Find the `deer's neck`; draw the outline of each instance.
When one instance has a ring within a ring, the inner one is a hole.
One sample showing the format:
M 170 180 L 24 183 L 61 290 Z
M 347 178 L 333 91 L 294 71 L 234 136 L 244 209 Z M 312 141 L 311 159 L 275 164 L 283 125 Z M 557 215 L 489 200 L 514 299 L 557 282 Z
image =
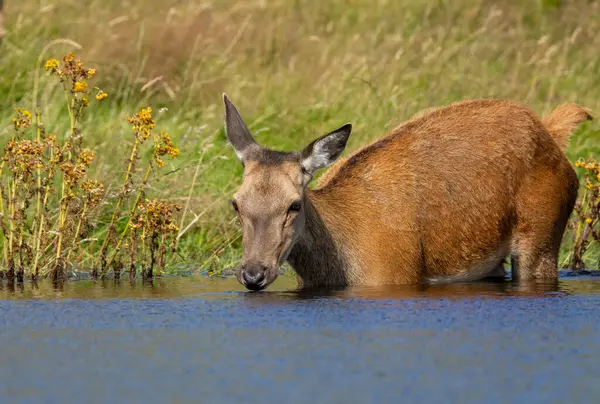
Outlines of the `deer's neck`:
M 334 206 L 329 205 L 326 201 L 319 198 L 312 191 L 307 191 L 305 198 L 305 209 L 306 219 L 305 228 L 303 233 L 293 247 L 288 257 L 288 261 L 297 273 L 300 285 L 304 287 L 345 286 L 349 285 L 347 270 L 347 264 L 339 245 L 336 245 L 332 231 L 335 230 L 334 223 L 337 216 L 330 211 Z

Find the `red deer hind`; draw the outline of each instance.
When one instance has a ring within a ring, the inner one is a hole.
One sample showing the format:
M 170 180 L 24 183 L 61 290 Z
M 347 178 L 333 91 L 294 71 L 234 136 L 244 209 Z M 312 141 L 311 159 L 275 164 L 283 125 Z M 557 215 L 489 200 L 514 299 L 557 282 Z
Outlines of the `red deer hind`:
M 504 259 L 510 255 L 514 279 L 555 280 L 558 275 L 557 262 L 560 243 L 578 192 L 578 178 L 563 152 L 569 136 L 579 123 L 592 117 L 585 109 L 573 104 L 560 107 L 541 120 L 528 108 L 515 102 L 496 100 L 474 100 L 456 103 L 434 110 L 400 125 L 385 136 L 332 167 L 316 190 L 307 188 L 315 172 L 333 163 L 343 152 L 352 128 L 349 123 L 315 140 L 300 152 L 281 152 L 262 147 L 256 142 L 231 101 L 224 94 L 226 134 L 244 168 L 242 184 L 231 201 L 242 226 L 243 262 L 236 272 L 238 280 L 250 290 L 263 290 L 277 278 L 280 266 L 287 260 L 295 270 L 300 287 L 332 287 L 474 280 L 503 273 Z

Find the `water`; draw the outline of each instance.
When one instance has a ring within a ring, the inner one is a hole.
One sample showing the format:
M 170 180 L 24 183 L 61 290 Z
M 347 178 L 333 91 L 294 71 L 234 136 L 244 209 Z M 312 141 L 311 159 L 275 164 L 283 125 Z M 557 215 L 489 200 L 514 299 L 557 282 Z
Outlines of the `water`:
M 8 287 L 5 282 L 0 288 L 0 396 L 3 403 L 331 403 L 600 403 L 600 278 L 562 278 L 559 285 L 518 286 L 508 282 L 441 285 L 426 287 L 367 288 L 310 294 L 293 292 L 295 281 L 282 276 L 267 292 L 245 293 L 234 279 L 168 278 L 144 284 L 77 281 L 55 288 L 49 283 Z

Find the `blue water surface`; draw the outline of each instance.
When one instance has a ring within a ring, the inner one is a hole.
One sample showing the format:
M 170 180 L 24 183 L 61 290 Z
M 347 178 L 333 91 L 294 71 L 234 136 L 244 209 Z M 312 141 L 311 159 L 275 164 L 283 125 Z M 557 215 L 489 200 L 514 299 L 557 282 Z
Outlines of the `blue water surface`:
M 0 403 L 452 403 L 599 403 L 600 399 L 600 283 L 598 278 L 561 279 L 559 285 L 523 287 L 509 282 L 377 289 L 361 289 L 322 293 L 294 293 L 292 282 L 278 281 L 268 293 L 245 293 L 231 280 L 201 280 L 194 278 L 180 278 L 148 284 L 73 282 L 61 288 L 26 284 L 19 289 L 2 285 L 0 297 Z

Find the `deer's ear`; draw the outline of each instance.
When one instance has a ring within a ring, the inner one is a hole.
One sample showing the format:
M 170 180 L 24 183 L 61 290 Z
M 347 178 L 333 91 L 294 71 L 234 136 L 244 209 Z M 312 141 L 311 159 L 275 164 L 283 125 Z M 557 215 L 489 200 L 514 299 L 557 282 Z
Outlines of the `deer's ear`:
M 243 161 L 249 150 L 255 147 L 258 147 L 258 145 L 247 127 L 237 109 L 229 99 L 226 94 L 223 94 L 223 100 L 225 108 L 225 127 L 226 135 L 234 150 L 238 158 Z
M 307 146 L 302 152 L 302 156 L 301 165 L 306 172 L 312 175 L 318 170 L 331 164 L 341 155 L 345 148 L 352 129 L 352 124 L 347 124 L 337 129 L 320 137 Z

